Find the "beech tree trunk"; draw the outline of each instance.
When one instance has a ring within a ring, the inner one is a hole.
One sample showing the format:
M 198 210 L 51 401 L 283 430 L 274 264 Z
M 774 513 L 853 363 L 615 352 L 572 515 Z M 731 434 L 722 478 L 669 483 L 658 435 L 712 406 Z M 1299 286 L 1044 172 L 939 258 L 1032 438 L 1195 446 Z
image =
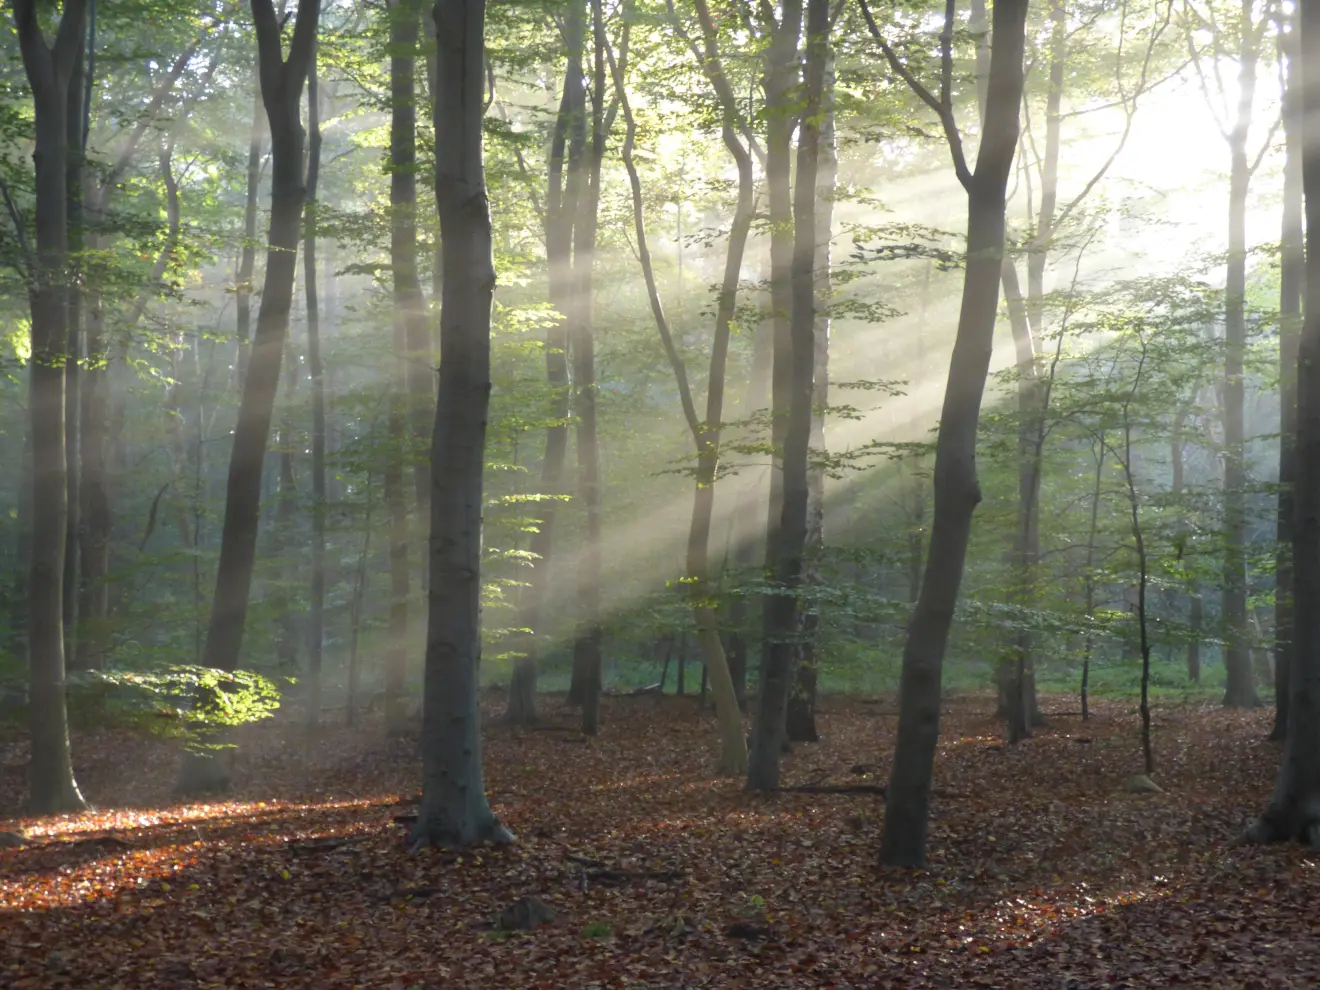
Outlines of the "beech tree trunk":
M 301 122 L 301 97 L 314 49 L 319 11 L 319 0 L 300 0 L 287 59 L 283 58 L 280 22 L 272 0 L 251 0 L 258 45 L 258 65 L 263 103 L 267 111 L 272 150 L 272 195 L 264 286 L 231 449 L 220 552 L 212 610 L 202 665 L 230 672 L 238 668 L 248 605 L 260 515 L 262 467 L 270 437 L 273 408 L 288 331 L 305 190 L 303 179 L 304 134 Z M 214 757 L 194 755 L 185 758 L 179 788 L 183 793 L 222 789 L 229 783 L 222 765 Z
M 78 630 L 78 548 L 80 540 L 81 497 L 80 492 L 80 409 L 83 304 L 82 278 L 85 232 L 83 188 L 86 127 L 84 101 L 90 81 L 84 32 L 80 32 L 66 95 L 65 118 L 67 137 L 65 169 L 66 181 L 69 266 L 66 293 L 65 395 L 66 519 L 65 561 L 63 573 L 63 618 L 66 652 L 76 657 Z M 87 17 L 94 20 L 95 4 L 88 4 Z
M 437 0 L 434 11 L 437 40 L 437 97 L 434 110 L 437 155 L 436 196 L 441 228 L 443 266 L 440 384 L 432 446 L 431 557 L 422 739 L 423 793 L 413 839 L 416 846 L 467 846 L 486 840 L 508 842 L 513 838 L 492 813 L 484 788 L 478 695 L 481 648 L 482 517 L 486 427 L 491 387 L 490 366 L 491 305 L 495 281 L 489 208 L 482 161 L 482 125 L 484 88 L 484 0 Z
M 806 53 L 794 207 L 790 333 L 791 351 L 785 362 L 791 370 L 782 460 L 782 506 L 778 524 L 772 527 L 768 554 L 776 589 L 765 596 L 763 621 L 765 633 L 759 706 L 749 754 L 748 789 L 764 791 L 777 790 L 789 695 L 793 684 L 800 610 L 797 595 L 803 573 L 803 560 L 808 530 L 809 476 L 809 451 L 812 422 L 816 317 L 817 183 L 825 75 L 828 52 L 829 0 L 806 0 Z
M 322 141 L 320 126 L 320 106 L 316 51 L 314 47 L 308 77 L 308 151 L 307 200 L 304 211 L 304 282 L 309 374 L 311 381 L 312 418 L 311 444 L 312 534 L 310 587 L 307 635 L 307 717 L 309 727 L 314 730 L 318 725 L 321 707 L 326 585 L 326 440 L 327 432 L 324 371 L 321 349 L 321 333 L 317 265 L 317 197 Z
M 1281 48 L 1287 62 L 1287 82 L 1283 106 L 1284 148 L 1285 152 L 1281 249 L 1280 314 L 1280 439 L 1276 534 L 1274 683 L 1275 691 L 1275 718 L 1269 739 L 1282 740 L 1288 733 L 1290 669 L 1294 652 L 1294 574 L 1292 547 L 1297 469 L 1297 393 L 1298 341 L 1302 320 L 1302 292 L 1305 273 L 1302 187 L 1303 129 L 1300 111 L 1300 89 L 1295 82 L 1298 71 L 1296 15 L 1292 16 L 1293 31 L 1282 35 Z
M 579 213 L 573 232 L 573 319 L 569 335 L 573 374 L 579 495 L 585 511 L 584 533 L 578 557 L 577 589 L 578 625 L 574 642 L 574 671 L 581 676 L 582 731 L 589 736 L 599 733 L 600 697 L 602 686 L 602 632 L 600 623 L 601 575 L 601 489 L 594 345 L 594 272 L 602 164 L 605 140 L 604 97 L 605 84 L 605 31 L 601 0 L 590 0 L 594 49 L 590 128 L 591 140 Z
M 256 253 L 256 233 L 263 139 L 263 113 L 260 85 L 258 91 L 254 99 L 253 121 L 250 133 L 247 164 L 243 240 L 235 285 L 236 329 L 237 342 L 234 381 L 240 389 L 245 380 L 251 340 L 251 301 Z
M 1259 704 L 1250 656 L 1247 605 L 1246 528 L 1246 473 L 1244 423 L 1244 362 L 1247 342 L 1246 311 L 1246 206 L 1251 173 L 1247 155 L 1247 140 L 1252 116 L 1259 52 L 1256 30 L 1252 22 L 1253 0 L 1243 0 L 1240 29 L 1243 33 L 1238 54 L 1238 105 L 1229 141 L 1231 155 L 1228 229 L 1228 257 L 1225 293 L 1225 377 L 1220 387 L 1224 430 L 1224 562 L 1221 607 L 1221 620 L 1227 682 L 1223 705 L 1235 708 L 1250 708 Z
M 993 8 L 993 40 L 983 128 L 974 172 L 955 151 L 955 168 L 968 196 L 967 259 L 959 320 L 942 409 L 934 465 L 934 509 L 928 553 L 921 590 L 909 625 L 900 684 L 900 716 L 892 771 L 887 790 L 881 860 L 885 865 L 916 867 L 924 865 L 930 792 L 939 731 L 942 667 L 965 561 L 973 512 L 980 499 L 975 457 L 979 413 L 992 350 L 1004 249 L 1006 189 L 1019 135 L 1018 117 L 1023 87 L 1023 57 L 1027 0 L 999 0 Z M 951 63 L 952 16 L 942 37 L 943 59 Z M 941 108 L 947 128 L 952 122 L 952 105 Z
M 562 95 L 550 148 L 545 229 L 549 300 L 561 317 L 546 327 L 545 360 L 550 396 L 540 487 L 541 494 L 550 497 L 538 504 L 537 519 L 529 546 L 533 567 L 520 601 L 521 625 L 527 630 L 522 651 L 515 661 L 506 717 L 514 725 L 531 725 L 537 721 L 536 698 L 539 644 L 544 634 L 542 608 L 551 573 L 555 528 L 568 439 L 569 396 L 567 315 L 572 291 L 572 232 L 580 189 L 581 146 L 570 156 L 567 182 L 565 176 L 565 153 L 573 116 L 583 111 L 582 69 L 583 20 L 574 5 L 565 21 L 566 67 Z
M 813 383 L 810 447 L 818 459 L 826 452 L 825 409 L 828 402 L 830 318 L 832 217 L 837 174 L 833 94 L 835 81 L 833 53 L 827 38 L 821 100 L 815 212 L 815 293 Z M 819 622 L 819 602 L 806 607 L 802 616 L 803 639 L 796 680 L 787 709 L 786 732 L 789 742 L 815 742 L 820 739 L 815 720 L 818 674 L 815 637 Z M 820 462 L 809 465 L 806 555 L 803 580 L 810 586 L 819 587 L 824 584 L 819 558 L 824 546 L 825 522 L 825 468 Z
M 31 453 L 31 536 L 28 596 L 29 714 L 31 745 L 29 813 L 40 815 L 81 810 L 85 805 L 73 775 L 66 709 L 63 593 L 68 498 L 65 451 L 65 385 L 67 346 L 67 304 L 69 264 L 66 170 L 68 153 L 67 100 L 74 68 L 82 53 L 87 0 L 66 0 L 53 44 L 48 44 L 40 28 L 36 0 L 17 0 L 12 6 L 24 67 L 33 96 L 35 143 L 33 155 L 36 189 L 34 254 L 30 274 L 31 352 L 29 367 L 29 430 Z
M 1296 470 L 1294 493 L 1293 574 L 1296 607 L 1293 618 L 1293 652 L 1289 669 L 1288 732 L 1284 755 L 1274 791 L 1260 819 L 1244 835 L 1245 842 L 1299 840 L 1320 848 L 1320 307 L 1306 306 L 1300 337 L 1297 370 Z M 1320 114 L 1320 0 L 1300 0 L 1299 59 L 1290 67 L 1288 83 L 1300 120 L 1309 120 Z M 1320 299 L 1320 144 L 1310 141 L 1302 143 L 1302 179 L 1305 207 L 1305 298 Z

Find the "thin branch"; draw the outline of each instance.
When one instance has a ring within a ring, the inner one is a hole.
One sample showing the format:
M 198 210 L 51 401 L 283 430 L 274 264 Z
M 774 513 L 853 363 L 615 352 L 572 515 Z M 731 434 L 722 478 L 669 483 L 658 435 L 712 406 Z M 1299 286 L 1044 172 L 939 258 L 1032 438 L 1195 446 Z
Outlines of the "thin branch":
M 873 17 L 866 0 L 858 0 L 861 9 L 871 35 L 881 49 L 892 70 L 901 77 L 911 90 L 936 113 L 942 125 L 950 150 L 956 176 L 965 189 L 970 189 L 973 176 L 968 167 L 960 135 L 951 105 L 947 102 L 951 84 L 951 21 L 955 0 L 946 0 L 946 32 L 941 34 L 941 90 L 944 100 L 936 98 L 899 59 L 882 35 Z
M 0 194 L 3 198 L 7 212 L 14 226 L 16 239 L 21 250 L 26 271 L 16 265 L 16 270 L 25 279 L 29 278 L 34 266 L 34 259 L 27 239 L 24 220 L 22 214 L 12 196 L 7 183 L 0 177 Z

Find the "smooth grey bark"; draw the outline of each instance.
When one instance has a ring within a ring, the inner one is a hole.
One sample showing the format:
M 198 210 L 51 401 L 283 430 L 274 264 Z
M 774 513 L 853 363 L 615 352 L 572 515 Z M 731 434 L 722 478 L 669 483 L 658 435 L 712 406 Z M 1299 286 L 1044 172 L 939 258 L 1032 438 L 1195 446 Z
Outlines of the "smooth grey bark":
M 821 100 L 815 207 L 816 242 L 814 275 L 816 302 L 814 322 L 812 418 L 809 444 L 814 456 L 809 466 L 806 553 L 803 582 L 817 588 L 824 584 L 819 558 L 825 543 L 825 494 L 826 410 L 829 394 L 829 366 L 832 222 L 837 175 L 834 117 L 835 58 L 827 40 Z M 820 606 L 818 602 L 803 609 L 801 653 L 794 687 L 790 695 L 786 718 L 786 737 L 791 742 L 815 742 L 820 740 L 815 718 L 818 677 L 815 642 Z
M 1258 26 L 1252 21 L 1253 0 L 1242 0 L 1240 11 L 1238 63 L 1238 100 L 1231 131 L 1226 135 L 1230 152 L 1227 266 L 1225 292 L 1225 363 L 1220 395 L 1224 431 L 1223 482 L 1224 557 L 1220 616 L 1227 681 L 1223 704 L 1228 707 L 1251 708 L 1259 704 L 1251 662 L 1248 617 L 1246 474 L 1244 423 L 1245 386 L 1244 365 L 1247 342 L 1246 307 L 1246 211 L 1249 186 L 1254 169 L 1248 160 L 1247 141 L 1252 118 L 1261 40 L 1266 18 Z
M 580 14 L 574 18 L 574 6 L 565 21 L 566 66 L 561 100 L 552 137 L 548 167 L 545 230 L 549 300 L 561 317 L 546 327 L 544 352 L 550 399 L 539 491 L 548 498 L 538 504 L 536 522 L 529 549 L 533 559 L 533 569 L 519 603 L 521 625 L 527 630 L 522 651 L 514 663 L 506 717 L 512 724 L 529 725 L 537 722 L 536 693 L 539 644 L 544 635 L 542 609 L 551 574 L 551 559 L 568 438 L 569 395 L 567 315 L 570 303 L 572 274 L 572 232 L 581 184 L 581 145 L 569 154 L 567 179 L 565 175 L 566 149 L 573 115 L 583 112 L 582 66 L 583 24 Z
M 31 533 L 28 599 L 29 721 L 31 740 L 29 813 L 48 814 L 81 810 L 85 805 L 73 775 L 65 698 L 65 655 L 63 631 L 63 604 L 67 501 L 65 445 L 65 394 L 68 276 L 67 99 L 76 60 L 80 59 L 87 6 L 85 0 L 66 0 L 53 43 L 47 43 L 39 23 L 36 0 L 16 0 L 12 7 L 24 67 L 33 96 L 35 143 L 33 155 L 36 188 L 35 241 L 30 270 L 31 354 L 29 366 L 29 429 L 31 456 Z
M 272 153 L 271 212 L 264 284 L 251 351 L 232 442 L 216 585 L 202 665 L 230 672 L 238 668 L 248 605 L 260 516 L 261 479 L 288 330 L 305 194 L 303 175 L 304 132 L 301 121 L 301 97 L 313 53 L 320 7 L 318 0 L 299 0 L 287 60 L 282 53 L 281 24 L 272 0 L 251 0 L 258 45 L 258 66 L 263 102 L 267 112 Z M 182 793 L 227 788 L 227 776 L 220 762 L 209 755 L 186 755 L 178 787 Z
M 308 74 L 308 142 L 307 199 L 304 209 L 303 251 L 304 259 L 304 282 L 308 361 L 312 404 L 311 457 L 312 531 L 310 594 L 306 640 L 307 650 L 307 718 L 309 727 L 314 730 L 319 722 L 321 706 L 326 594 L 326 514 L 327 492 L 326 451 L 327 422 L 317 267 L 317 200 L 322 142 L 320 126 L 320 101 L 317 66 L 317 53 L 314 47 Z
M 601 575 L 601 518 L 602 494 L 597 414 L 597 388 L 594 349 L 594 271 L 600 197 L 601 168 L 605 144 L 604 90 L 606 85 L 604 17 L 601 0 L 590 0 L 594 59 L 591 90 L 590 141 L 584 175 L 585 182 L 573 233 L 573 317 L 569 337 L 574 385 L 575 436 L 578 465 L 578 490 L 585 517 L 577 570 L 578 621 L 573 646 L 575 676 L 581 675 L 582 731 L 589 736 L 598 734 L 602 680 Z
M 1300 89 L 1295 83 L 1297 72 L 1296 15 L 1292 16 L 1292 31 L 1280 30 L 1280 56 L 1287 62 L 1283 103 L 1284 150 L 1285 154 L 1281 246 L 1280 301 L 1280 434 L 1276 534 L 1274 675 L 1275 717 L 1269 738 L 1276 741 L 1287 737 L 1290 671 L 1294 648 L 1294 572 L 1291 548 L 1295 507 L 1294 490 L 1297 468 L 1296 440 L 1297 422 L 1296 370 L 1298 366 L 1298 340 L 1302 319 L 1302 293 L 1305 274 L 1302 180 L 1302 122 L 1300 114 Z
M 817 184 L 829 26 L 829 0 L 806 0 L 806 55 L 803 76 L 803 102 L 799 131 L 791 272 L 790 354 L 784 356 L 790 372 L 782 460 L 782 502 L 779 518 L 770 530 L 767 553 L 776 590 L 764 596 L 764 645 L 758 710 L 749 753 L 747 787 L 755 791 L 777 790 L 789 696 L 793 685 L 800 619 L 798 592 L 802 581 L 808 525 L 810 436 L 812 425 L 816 318 Z M 777 402 L 776 419 L 782 409 Z
M 422 734 L 423 792 L 413 839 L 414 846 L 467 846 L 486 840 L 509 842 L 514 837 L 495 819 L 484 788 L 478 695 L 481 642 L 480 608 L 484 453 L 491 384 L 490 361 L 491 306 L 495 283 L 490 214 L 481 155 L 484 84 L 484 0 L 436 0 L 434 18 L 438 43 L 434 116 L 436 140 L 436 197 L 441 226 L 443 271 L 440 384 L 432 446 L 431 560 Z
M 1284 755 L 1273 794 L 1259 820 L 1243 836 L 1245 842 L 1265 842 L 1297 839 L 1320 848 L 1320 307 L 1305 306 L 1297 366 L 1297 421 L 1293 545 L 1295 612 L 1293 626 L 1294 649 L 1289 671 L 1289 723 Z M 1299 0 L 1299 57 L 1289 73 L 1289 87 L 1298 99 L 1297 112 L 1304 121 L 1320 113 L 1320 0 Z M 1302 180 L 1305 208 L 1305 298 L 1320 299 L 1320 143 L 1309 141 L 1302 144 Z
M 965 561 L 973 512 L 980 499 L 975 459 L 979 413 L 992 350 L 1004 250 L 1006 189 L 1018 140 L 1027 0 L 999 0 L 992 11 L 993 48 L 988 76 L 983 129 L 974 172 L 968 169 L 951 102 L 951 71 L 955 2 L 948 0 L 941 38 L 942 72 L 940 97 L 933 96 L 911 73 L 885 41 L 863 0 L 862 11 L 891 68 L 939 115 L 951 149 L 955 171 L 968 196 L 967 259 L 958 326 L 943 403 L 934 464 L 934 509 L 927 561 L 920 594 L 909 624 L 900 684 L 900 715 L 893 766 L 886 794 L 886 809 L 880 859 L 885 865 L 917 867 L 924 864 L 934 758 L 939 732 L 942 667 Z

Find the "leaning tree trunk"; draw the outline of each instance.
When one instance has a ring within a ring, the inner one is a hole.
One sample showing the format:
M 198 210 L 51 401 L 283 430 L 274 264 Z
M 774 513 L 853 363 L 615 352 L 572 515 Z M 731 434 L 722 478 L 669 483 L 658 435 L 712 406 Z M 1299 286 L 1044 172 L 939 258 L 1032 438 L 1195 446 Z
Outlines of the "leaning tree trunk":
M 321 709 L 326 583 L 326 437 L 327 433 L 324 370 L 321 349 L 321 334 L 317 266 L 317 196 L 322 142 L 316 53 L 314 49 L 308 76 L 308 152 L 307 197 L 304 214 L 304 281 L 308 361 L 311 387 L 312 415 L 311 445 L 312 533 L 310 591 L 307 632 L 307 717 L 309 729 L 316 730 Z
M 1297 419 L 1293 546 L 1295 612 L 1293 622 L 1294 649 L 1290 665 L 1288 732 L 1284 756 L 1273 795 L 1260 819 L 1246 832 L 1245 841 L 1262 842 L 1298 839 L 1320 848 L 1320 307 L 1308 306 L 1304 312 L 1297 367 Z M 1320 0 L 1300 0 L 1299 57 L 1289 73 L 1289 91 L 1297 102 L 1298 120 L 1308 120 L 1320 113 Z M 1302 179 L 1305 201 L 1305 298 L 1320 299 L 1320 144 L 1302 143 Z
M 1245 437 L 1244 432 L 1244 364 L 1247 341 L 1246 313 L 1246 208 L 1251 171 L 1247 156 L 1247 137 L 1251 120 L 1259 51 L 1250 38 L 1252 0 L 1244 0 L 1242 18 L 1243 39 L 1239 54 L 1237 114 L 1229 138 L 1231 158 L 1229 205 L 1228 259 L 1225 292 L 1225 377 L 1220 389 L 1224 428 L 1224 560 L 1221 618 L 1227 681 L 1223 704 L 1228 707 L 1249 708 L 1259 704 L 1249 650 L 1246 549 L 1247 538 Z
M 958 142 L 952 140 L 955 169 L 968 197 L 967 258 L 960 316 L 943 403 L 934 466 L 934 509 L 927 561 L 920 594 L 909 625 L 901 675 L 899 727 L 888 790 L 880 861 L 891 866 L 923 866 L 934 758 L 939 732 L 942 667 L 965 561 L 973 512 L 980 499 L 975 458 L 979 413 L 992 350 L 1004 246 L 1006 190 L 1019 134 L 1018 116 L 1023 87 L 1023 59 L 1027 0 L 1000 0 L 993 8 L 993 46 L 988 79 L 985 120 L 974 172 L 968 170 Z M 952 65 L 952 6 L 941 43 L 944 66 Z M 951 102 L 939 103 L 941 118 L 951 139 L 957 135 Z M 920 86 L 886 44 L 885 55 L 895 72 L 902 68 L 912 88 Z M 868 13 L 868 26 L 880 36 Z
M 1296 376 L 1305 261 L 1302 215 L 1302 123 L 1299 110 L 1300 92 L 1294 83 L 1297 70 L 1295 17 L 1293 31 L 1281 36 L 1287 63 L 1288 82 L 1284 96 L 1283 123 L 1285 134 L 1285 151 L 1281 253 L 1280 311 L 1280 439 L 1276 536 L 1275 641 L 1274 651 L 1275 719 L 1269 738 L 1276 741 L 1286 737 L 1289 723 L 1288 700 L 1291 662 L 1293 657 L 1294 593 L 1294 573 L 1291 550 L 1295 509 L 1294 490 L 1297 468 L 1296 442 L 1297 420 Z
M 272 151 L 272 193 L 264 287 L 232 443 L 218 568 L 212 610 L 202 665 L 230 672 L 239 666 L 259 525 L 262 468 L 269 440 L 274 405 L 288 329 L 305 192 L 303 181 L 303 130 L 300 118 L 301 96 L 313 52 L 320 6 L 318 0 L 300 0 L 287 60 L 282 56 L 282 25 L 271 0 L 252 0 L 261 90 L 268 117 Z M 183 792 L 223 789 L 229 781 L 221 763 L 212 756 L 193 754 L 185 758 L 179 788 Z
M 62 603 L 67 511 L 65 444 L 65 366 L 67 339 L 66 308 L 68 257 L 66 165 L 68 152 L 67 97 L 75 62 L 81 57 L 86 0 L 66 0 L 54 43 L 49 46 L 41 30 L 35 0 L 16 0 L 12 7 L 24 66 L 33 97 L 35 145 L 33 156 L 36 182 L 35 251 L 30 262 L 31 355 L 29 369 L 29 431 L 31 450 L 31 538 L 28 598 L 29 709 L 31 745 L 29 813 L 48 814 L 81 810 L 85 805 L 73 776 L 65 699 L 65 664 Z
M 778 788 L 788 702 L 792 687 L 800 619 L 798 591 L 801 584 L 808 527 L 810 433 L 812 422 L 817 299 L 815 273 L 818 234 L 816 206 L 824 84 L 828 50 L 829 0 L 808 0 L 806 11 L 806 53 L 794 207 L 794 238 L 791 272 L 792 303 L 790 325 L 791 351 L 787 363 L 791 370 L 782 460 L 782 509 L 767 555 L 773 563 L 774 590 L 765 596 L 763 622 L 765 634 L 758 712 L 749 753 L 747 787 L 753 790 L 772 791 Z
M 814 282 L 815 295 L 812 415 L 810 445 L 818 460 L 826 452 L 825 411 L 828 402 L 832 218 L 837 172 L 834 123 L 833 94 L 835 80 L 833 51 L 826 49 L 816 185 L 815 223 L 816 233 Z M 819 673 L 815 646 L 821 604 L 815 601 L 802 612 L 803 639 L 795 686 L 790 696 L 786 720 L 786 735 L 790 742 L 815 742 L 819 740 L 815 717 Z M 820 557 L 824 547 L 825 497 L 826 472 L 822 462 L 812 462 L 808 475 L 807 557 L 803 568 L 806 585 L 817 588 L 824 586 Z
M 437 0 L 434 10 L 437 39 L 437 98 L 434 109 L 436 141 L 436 197 L 441 227 L 443 262 L 440 384 L 432 446 L 430 559 L 432 580 L 429 589 L 422 742 L 423 792 L 413 839 L 415 845 L 468 846 L 485 840 L 510 841 L 513 836 L 495 819 L 484 791 L 478 697 L 481 633 L 480 612 L 484 454 L 491 384 L 490 357 L 491 304 L 495 282 L 490 216 L 482 159 L 484 0 Z

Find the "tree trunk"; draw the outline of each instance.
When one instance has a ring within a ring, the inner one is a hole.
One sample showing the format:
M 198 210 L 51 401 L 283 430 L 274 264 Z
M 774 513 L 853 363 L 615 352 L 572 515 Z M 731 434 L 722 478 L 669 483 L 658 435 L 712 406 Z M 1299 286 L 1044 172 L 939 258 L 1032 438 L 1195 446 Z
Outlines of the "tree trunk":
M 440 387 L 432 445 L 431 558 L 422 740 L 423 792 L 413 839 L 416 846 L 468 846 L 484 840 L 511 841 L 513 836 L 496 820 L 485 794 L 478 699 L 481 635 L 480 612 L 484 452 L 490 393 L 490 330 L 494 279 L 490 215 L 482 165 L 482 133 L 484 0 L 437 0 L 434 10 L 437 39 L 437 97 L 434 110 L 437 155 L 436 188 L 444 264 L 441 327 Z
M 924 865 L 929 801 L 940 716 L 942 666 L 964 566 L 973 512 L 981 497 L 974 462 L 979 414 L 992 349 L 1004 248 L 1006 188 L 1017 143 L 1019 107 L 1022 93 L 1026 0 L 999 0 L 992 11 L 994 41 L 988 78 L 985 119 L 974 173 L 956 156 L 955 165 L 968 195 L 967 260 L 958 329 L 950 365 L 937 441 L 934 474 L 934 515 L 922 588 L 909 625 L 900 685 L 900 716 L 893 767 L 887 791 L 881 862 L 895 867 Z M 951 40 L 943 43 L 945 59 L 951 62 Z
M 29 370 L 29 425 L 31 449 L 31 542 L 28 596 L 29 712 L 31 747 L 29 813 L 40 815 L 81 810 L 85 805 L 73 776 L 66 711 L 63 603 L 67 502 L 65 444 L 66 299 L 68 282 L 67 97 L 74 65 L 81 54 L 86 10 L 86 0 L 66 0 L 53 45 L 48 45 L 40 27 L 35 0 L 16 0 L 12 7 L 26 75 L 33 95 L 35 142 L 33 155 L 36 187 L 36 244 L 30 275 L 31 351 Z
M 263 102 L 267 112 L 272 146 L 272 190 L 265 277 L 253 344 L 232 441 L 219 560 L 214 597 L 203 660 L 204 666 L 232 672 L 239 666 L 259 525 L 262 468 L 270 435 L 272 414 L 288 330 L 305 191 L 303 180 L 303 130 L 300 118 L 301 96 L 313 52 L 319 12 L 319 0 L 300 0 L 287 60 L 282 57 L 281 24 L 271 0 L 252 0 Z M 214 790 L 228 785 L 226 775 L 218 760 L 208 756 L 185 757 L 179 788 L 183 792 Z
M 310 590 L 307 636 L 308 665 L 307 680 L 307 716 L 309 729 L 316 730 L 321 708 L 326 586 L 326 437 L 327 433 L 324 370 L 322 357 L 317 265 L 317 194 L 322 142 L 320 127 L 320 105 L 316 53 L 314 49 L 308 73 L 308 153 L 307 198 L 304 213 L 304 282 L 309 370 L 311 382 L 312 418 L 311 442 L 312 534 Z
M 825 411 L 828 402 L 831 275 L 831 246 L 833 209 L 837 172 L 834 120 L 834 56 L 827 42 L 822 90 L 816 183 L 814 284 L 815 292 L 813 383 L 810 447 L 818 460 L 826 452 Z M 805 608 L 802 618 L 803 639 L 795 686 L 789 698 L 786 720 L 786 734 L 789 742 L 817 742 L 819 738 L 815 717 L 818 677 L 816 645 L 820 605 L 818 601 Z M 808 474 L 807 540 L 803 579 L 807 585 L 818 588 L 824 585 L 820 559 L 824 546 L 825 520 L 825 469 L 822 463 L 811 463 Z
M 1280 439 L 1276 536 L 1275 636 L 1274 659 L 1275 719 L 1269 738 L 1276 741 L 1288 736 L 1288 698 L 1293 647 L 1294 600 L 1292 551 L 1295 480 L 1298 472 L 1296 451 L 1298 339 L 1302 320 L 1302 290 L 1305 277 L 1305 258 L 1302 213 L 1302 122 L 1300 112 L 1300 91 L 1294 82 L 1297 71 L 1296 18 L 1294 14 L 1292 32 L 1280 32 L 1282 52 L 1286 57 L 1288 80 L 1284 97 L 1283 117 L 1285 154 L 1281 248 L 1280 322 Z
M 817 297 L 815 272 L 818 237 L 816 206 L 829 26 L 829 0 L 806 0 L 806 52 L 794 206 L 790 335 L 791 351 L 784 362 L 791 369 L 782 459 L 782 506 L 778 524 L 769 531 L 768 557 L 776 589 L 764 598 L 764 645 L 758 713 L 749 754 L 748 789 L 765 791 L 778 789 L 779 762 L 785 739 L 787 707 L 793 681 L 799 619 L 798 590 L 802 581 L 804 552 L 808 533 L 809 453 L 812 424 Z M 776 420 L 782 407 L 776 402 Z
M 1288 732 L 1284 756 L 1273 794 L 1260 819 L 1246 832 L 1245 841 L 1261 842 L 1298 839 L 1320 848 L 1320 307 L 1306 306 L 1300 339 L 1297 384 L 1295 508 L 1293 536 L 1294 593 L 1297 606 L 1293 617 L 1293 650 L 1289 673 Z M 1289 90 L 1298 101 L 1298 119 L 1307 120 L 1320 112 L 1320 0 L 1300 0 L 1299 58 L 1289 73 Z M 1320 299 L 1320 144 L 1302 143 L 1302 178 L 1305 201 L 1305 298 Z
M 579 213 L 573 232 L 573 298 L 575 314 L 570 335 L 574 388 L 579 495 L 585 511 L 584 533 L 578 557 L 577 590 L 579 615 L 574 644 L 574 670 L 584 677 L 581 696 L 583 733 L 589 736 L 599 733 L 599 709 L 602 684 L 602 632 L 600 623 L 601 513 L 601 489 L 594 346 L 594 269 L 600 195 L 601 168 L 605 144 L 604 95 L 605 83 L 605 29 L 601 0 L 591 0 L 594 58 L 591 100 L 591 143 Z
M 246 190 L 243 239 L 235 287 L 237 351 L 235 365 L 235 384 L 241 389 L 246 376 L 251 334 L 251 306 L 252 286 L 255 267 L 259 187 L 260 185 L 264 114 L 262 106 L 260 84 L 254 100 L 253 121 L 250 133 L 246 175 Z
M 75 659 L 78 628 L 78 550 L 81 526 L 80 463 L 81 360 L 83 339 L 83 272 L 85 240 L 84 203 L 83 198 L 86 127 L 84 99 L 89 81 L 84 35 L 80 33 L 66 94 L 65 119 L 67 138 L 65 163 L 69 265 L 66 298 L 65 394 L 66 520 L 65 560 L 63 574 L 63 624 L 66 655 L 73 654 Z M 95 5 L 89 5 L 88 16 L 94 18 Z
M 1247 156 L 1247 138 L 1251 121 L 1259 52 L 1258 45 L 1250 40 L 1255 33 L 1251 22 L 1252 0 L 1242 0 L 1242 41 L 1239 53 L 1238 100 L 1236 117 L 1229 141 L 1231 157 L 1229 205 L 1229 236 L 1225 299 L 1225 374 L 1221 395 L 1224 429 L 1224 512 L 1225 546 L 1221 616 L 1227 682 L 1223 705 L 1235 708 L 1250 708 L 1259 704 L 1250 658 L 1247 607 L 1246 527 L 1246 479 L 1244 421 L 1244 363 L 1246 348 L 1246 205 L 1251 172 Z
M 385 492 L 389 521 L 391 590 L 389 646 L 386 661 L 386 723 L 391 734 L 403 730 L 410 585 L 408 558 L 409 531 L 404 487 L 405 463 L 414 463 L 413 484 L 420 526 L 422 507 L 428 504 L 429 470 L 412 446 L 426 432 L 413 415 L 430 411 L 422 390 L 413 391 L 417 375 L 411 370 L 414 360 L 425 360 L 412 349 L 421 341 L 421 349 L 428 352 L 425 309 L 417 265 L 416 128 L 415 65 L 420 13 L 411 0 L 390 0 L 391 126 L 390 130 L 391 260 L 393 279 L 393 371 L 388 418 L 389 462 L 385 471 Z

